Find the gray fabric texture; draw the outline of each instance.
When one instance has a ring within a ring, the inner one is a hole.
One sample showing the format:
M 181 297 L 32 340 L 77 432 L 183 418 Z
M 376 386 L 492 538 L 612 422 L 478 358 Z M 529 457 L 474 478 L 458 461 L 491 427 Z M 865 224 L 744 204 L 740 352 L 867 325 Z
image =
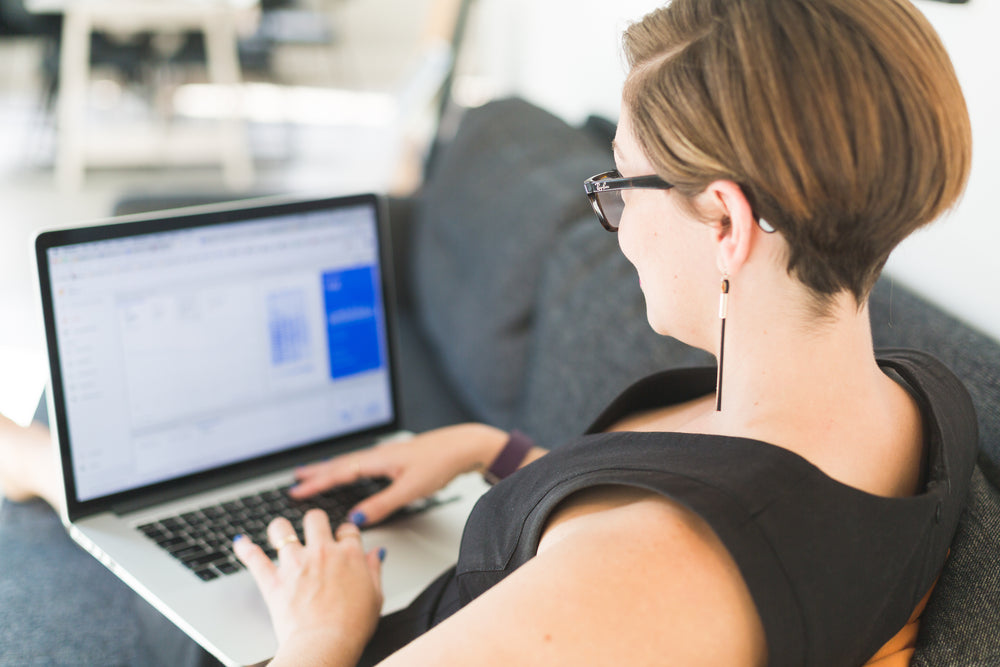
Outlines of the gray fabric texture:
M 70 540 L 56 514 L 44 502 L 13 503 L 4 499 L 0 505 L 0 667 L 46 667 L 90 665 L 114 666 L 218 665 L 180 631 L 93 558 Z
M 77 665 L 82 664 L 125 665 L 136 664 L 135 646 L 138 641 L 138 628 L 129 620 L 132 592 L 93 558 L 81 550 L 69 539 L 55 514 L 41 502 L 17 504 L 4 500 L 0 512 L 0 645 L 0 665 Z
M 416 317 L 411 290 L 412 283 L 408 278 L 412 266 L 409 252 L 415 203 L 413 199 L 390 198 L 388 202 L 394 270 L 397 285 L 395 290 L 397 359 L 399 363 L 400 397 L 403 427 L 416 432 L 476 419 L 469 413 L 450 380 L 443 371 L 440 356 L 430 344 Z
M 916 667 L 963 666 L 987 666 L 1000 665 L 1000 492 L 987 481 L 978 467 L 973 474 L 969 500 L 953 541 L 951 552 L 922 619 L 916 652 L 911 664 Z
M 711 355 L 655 333 L 646 323 L 645 304 L 635 270 L 620 252 L 616 236 L 602 229 L 592 212 L 579 218 L 566 230 L 546 264 L 541 283 L 524 392 L 518 416 L 521 429 L 549 448 L 582 433 L 601 410 L 628 385 L 655 371 L 669 368 L 714 364 Z
M 1000 488 L 1000 344 L 930 304 L 886 275 L 879 281 L 869 299 L 874 341 L 877 347 L 901 346 L 924 350 L 934 355 L 962 379 L 971 396 L 977 412 L 980 434 L 980 464 L 985 475 L 995 487 Z
M 449 380 L 445 378 L 441 368 L 439 358 L 427 344 L 422 333 L 413 321 L 413 314 L 403 311 L 397 317 L 400 396 L 400 408 L 403 428 L 417 432 L 468 421 L 473 419 L 453 392 Z
M 481 418 L 502 427 L 512 428 L 522 385 L 537 285 L 543 261 L 564 225 L 589 210 L 582 184 L 587 177 L 612 167 L 610 146 L 598 147 L 586 133 L 521 100 L 503 100 L 466 113 L 453 144 L 442 153 L 420 199 L 413 235 L 412 277 L 414 302 L 429 340 L 465 403 Z

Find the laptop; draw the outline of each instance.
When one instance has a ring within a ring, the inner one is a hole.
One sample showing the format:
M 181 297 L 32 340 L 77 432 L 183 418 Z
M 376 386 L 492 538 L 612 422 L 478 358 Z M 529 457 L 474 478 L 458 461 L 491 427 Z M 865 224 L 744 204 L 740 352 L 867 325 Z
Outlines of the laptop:
M 158 213 L 39 233 L 35 249 L 50 368 L 49 413 L 63 474 L 64 519 L 71 537 L 220 661 L 230 665 L 254 665 L 272 657 L 277 645 L 264 603 L 249 574 L 231 555 L 231 537 L 244 532 L 263 545 L 264 521 L 254 515 L 291 512 L 293 523 L 307 507 L 290 501 L 283 491 L 294 482 L 293 467 L 405 435 L 401 430 L 394 337 L 391 258 L 383 200 L 373 194 L 330 198 L 263 200 Z M 486 484 L 476 475 L 464 475 L 443 491 L 362 534 L 367 548 L 386 547 L 390 555 L 384 566 L 385 614 L 403 607 L 455 560 L 465 519 Z M 338 516 L 359 498 L 336 499 L 337 493 L 368 494 L 386 480 L 367 480 L 359 488 L 339 489 L 316 502 Z

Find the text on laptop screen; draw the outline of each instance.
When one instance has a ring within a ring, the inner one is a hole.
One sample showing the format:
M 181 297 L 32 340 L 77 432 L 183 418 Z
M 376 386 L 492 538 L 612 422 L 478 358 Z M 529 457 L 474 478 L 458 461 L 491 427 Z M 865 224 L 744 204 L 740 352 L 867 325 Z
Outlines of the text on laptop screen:
M 393 407 L 375 211 L 372 206 L 356 206 L 58 247 L 48 251 L 60 362 L 78 500 L 84 501 L 392 422 Z

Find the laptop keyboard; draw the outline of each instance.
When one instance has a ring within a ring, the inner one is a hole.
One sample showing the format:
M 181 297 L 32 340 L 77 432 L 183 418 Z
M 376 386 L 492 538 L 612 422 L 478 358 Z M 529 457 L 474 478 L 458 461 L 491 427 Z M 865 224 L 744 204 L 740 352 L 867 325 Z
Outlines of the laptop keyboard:
M 346 520 L 348 511 L 360 501 L 386 487 L 389 483 L 388 478 L 369 478 L 347 485 L 339 486 L 303 501 L 294 500 L 286 494 L 290 486 L 273 489 L 142 525 L 137 529 L 190 569 L 201 579 L 206 581 L 237 572 L 244 568 L 232 551 L 232 539 L 239 534 L 243 534 L 262 547 L 270 558 L 276 558 L 276 552 L 267 541 L 266 528 L 271 519 L 282 516 L 290 520 L 302 540 L 301 519 L 308 510 L 317 507 L 328 513 L 334 526 Z

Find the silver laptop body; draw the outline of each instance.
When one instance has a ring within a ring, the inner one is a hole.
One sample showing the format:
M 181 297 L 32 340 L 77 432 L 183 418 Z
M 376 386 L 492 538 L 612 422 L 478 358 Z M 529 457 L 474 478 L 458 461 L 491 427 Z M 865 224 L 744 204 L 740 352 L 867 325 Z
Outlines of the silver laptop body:
M 229 665 L 258 664 L 272 657 L 277 644 L 262 600 L 246 569 L 224 574 L 216 562 L 196 572 L 140 530 L 162 520 L 293 483 L 293 467 L 401 435 L 397 391 L 390 255 L 383 202 L 373 195 L 304 200 L 264 200 L 126 218 L 38 234 L 35 250 L 50 366 L 49 413 L 63 477 L 64 519 L 71 537 L 218 659 Z M 400 609 L 455 560 L 465 519 L 485 485 L 476 475 L 460 477 L 426 510 L 364 532 L 366 547 L 386 547 L 384 613 Z

